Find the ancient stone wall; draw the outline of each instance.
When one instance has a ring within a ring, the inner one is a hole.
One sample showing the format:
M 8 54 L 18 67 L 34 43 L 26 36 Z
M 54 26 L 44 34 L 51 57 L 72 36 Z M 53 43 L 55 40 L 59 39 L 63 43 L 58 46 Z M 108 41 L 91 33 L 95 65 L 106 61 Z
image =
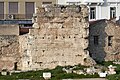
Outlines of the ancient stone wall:
M 20 59 L 19 44 L 19 37 L 16 35 L 0 35 L 0 71 L 4 69 L 10 70 L 19 69 L 20 67 L 19 63 Z
M 104 61 L 102 60 L 109 61 L 116 60 L 120 60 L 120 26 L 115 23 L 111 21 L 106 20 L 103 20 L 95 22 L 95 24 L 90 25 L 90 40 L 89 38 L 90 43 L 89 50 L 90 50 L 90 54 L 95 60 L 100 61 Z M 95 39 L 96 36 L 98 36 L 98 39 Z M 95 43 L 99 42 L 98 43 L 98 44 Z
M 29 29 L 29 34 L 19 35 L 19 30 L 18 26 L 14 25 L 2 25 L 1 29 L 0 30 L 0 70 L 4 69 L 13 70 L 35 70 L 48 68 L 52 69 L 59 65 L 60 66 L 64 66 L 71 65 L 71 66 L 79 64 L 86 65 L 95 65 L 95 61 L 91 58 L 93 58 L 97 61 L 101 61 L 106 60 L 104 61 L 116 60 L 120 60 L 120 26 L 119 26 L 115 23 L 111 21 L 105 20 L 101 20 L 97 21 L 89 27 L 88 18 L 89 12 L 88 14 L 88 9 L 87 7 L 83 5 L 77 6 L 73 5 L 67 6 L 55 5 L 57 6 L 48 6 L 45 8 L 37 8 L 36 12 L 33 17 L 33 28 Z
M 21 56 L 19 50 L 19 26 L 17 25 L 0 25 L 0 71 L 4 69 L 11 70 L 20 69 L 21 65 L 20 67 L 20 58 Z
M 13 69 L 18 70 L 18 69 L 23 70 L 35 70 L 48 68 L 52 69 L 59 65 L 60 66 L 64 66 L 71 65 L 71 66 L 79 64 L 86 65 L 95 65 L 95 61 L 91 58 L 93 58 L 97 61 L 101 61 L 106 60 L 104 61 L 116 60 L 120 60 L 120 26 L 119 26 L 115 23 L 111 21 L 105 20 L 101 20 L 97 21 L 89 27 L 88 18 L 89 12 L 88 14 L 88 9 L 87 7 L 83 5 L 77 6 L 73 5 L 69 6 L 63 6 L 58 5 L 54 6 L 48 6 L 45 8 L 37 8 L 36 12 L 33 17 L 33 28 L 29 29 L 29 34 L 19 35 L 19 28 L 15 25 L 7 25 L 8 28 L 5 29 L 6 25 L 2 25 L 0 32 L 1 31 L 2 31 L 0 35 L 0 70 L 4 69 L 13 70 Z
M 28 70 L 32 70 L 32 58 L 31 53 L 32 55 L 31 50 L 32 44 L 31 46 L 33 39 L 32 41 L 32 37 L 28 34 L 24 34 L 26 35 L 20 35 L 19 38 L 20 47 L 19 48 L 22 55 L 21 56 L 21 63 L 20 61 L 21 66 L 21 70 L 27 71 Z
M 88 8 L 85 6 L 84 5 L 78 6 L 72 5 L 74 6 L 49 6 L 44 9 L 45 8 L 38 8 L 36 13 L 34 16 L 33 21 L 34 19 L 33 29 L 31 29 L 30 28 L 29 33 L 26 37 L 27 43 L 27 45 L 22 45 L 22 49 L 21 49 L 24 53 L 22 54 L 28 54 L 28 57 L 26 58 L 24 57 L 23 63 L 26 63 L 26 67 L 28 67 L 28 69 L 37 69 L 54 68 L 59 65 L 61 66 L 72 65 L 82 64 L 83 65 L 92 65 L 96 63 L 89 57 L 89 51 L 87 50 L 89 42 L 88 41 L 89 32 L 88 13 Z M 21 39 L 24 38 L 26 36 L 21 36 Z M 24 47 L 24 46 L 27 46 L 26 50 Z M 23 69 L 25 69 L 24 67 L 23 65 Z M 24 50 L 22 50 L 23 48 Z

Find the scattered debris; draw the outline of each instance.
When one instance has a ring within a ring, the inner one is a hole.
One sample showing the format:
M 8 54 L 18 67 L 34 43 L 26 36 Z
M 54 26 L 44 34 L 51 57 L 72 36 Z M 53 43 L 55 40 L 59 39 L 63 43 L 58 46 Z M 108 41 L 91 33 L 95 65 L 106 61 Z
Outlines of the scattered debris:
M 80 74 L 85 74 L 83 70 L 73 70 L 73 73 Z
M 95 74 L 95 68 L 93 67 L 89 67 L 91 68 L 87 68 L 86 71 L 87 74 Z
M 7 69 L 4 69 L 1 71 L 1 75 L 7 75 L 8 73 Z
M 72 68 L 68 69 L 65 68 L 61 69 L 67 73 L 72 73 Z
M 110 65 L 109 64 L 108 69 L 109 69 L 108 74 L 116 74 L 115 67 L 116 69 L 116 66 Z

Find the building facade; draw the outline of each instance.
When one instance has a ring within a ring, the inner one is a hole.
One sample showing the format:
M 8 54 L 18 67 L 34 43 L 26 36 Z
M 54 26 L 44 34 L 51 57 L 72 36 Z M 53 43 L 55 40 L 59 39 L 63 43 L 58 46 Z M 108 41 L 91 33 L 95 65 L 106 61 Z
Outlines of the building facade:
M 120 13 L 120 0 L 58 0 L 58 4 L 68 5 L 73 4 L 77 4 L 75 5 L 82 4 L 86 4 L 89 8 L 89 15 L 90 13 L 89 17 L 90 22 L 91 20 L 106 19 L 110 19 L 116 17 L 118 19 L 119 19 Z
M 40 7 L 51 4 L 55 4 L 58 2 L 55 0 L 0 0 L 0 19 L 31 19 L 35 10 L 35 7 Z
M 120 14 L 120 0 L 0 0 L 0 19 L 31 19 L 35 10 L 35 7 L 43 7 L 50 4 L 54 4 L 69 5 L 73 4 L 77 5 L 82 4 L 86 4 L 89 8 L 89 18 L 90 22 L 92 20 L 104 19 L 108 19 L 112 18 L 117 17 L 117 19 L 119 18 Z

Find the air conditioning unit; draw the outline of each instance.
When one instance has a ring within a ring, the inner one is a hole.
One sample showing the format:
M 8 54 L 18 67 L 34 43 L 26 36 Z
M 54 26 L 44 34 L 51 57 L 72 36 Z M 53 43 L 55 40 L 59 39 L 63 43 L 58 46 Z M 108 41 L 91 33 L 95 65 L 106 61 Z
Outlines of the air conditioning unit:
M 8 19 L 15 19 L 15 15 L 11 14 L 9 16 L 8 14 Z

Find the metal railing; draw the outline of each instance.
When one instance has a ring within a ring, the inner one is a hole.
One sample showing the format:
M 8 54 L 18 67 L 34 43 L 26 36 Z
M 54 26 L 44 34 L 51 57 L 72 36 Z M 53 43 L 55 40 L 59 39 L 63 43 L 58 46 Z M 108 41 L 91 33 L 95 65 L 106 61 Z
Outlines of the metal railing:
M 31 24 L 29 25 L 33 24 L 32 21 L 33 20 L 26 20 L 28 19 L 20 20 L 16 20 L 18 19 L 14 20 L 0 20 L 0 25 L 5 24 L 20 24 L 18 25 L 25 24 Z

